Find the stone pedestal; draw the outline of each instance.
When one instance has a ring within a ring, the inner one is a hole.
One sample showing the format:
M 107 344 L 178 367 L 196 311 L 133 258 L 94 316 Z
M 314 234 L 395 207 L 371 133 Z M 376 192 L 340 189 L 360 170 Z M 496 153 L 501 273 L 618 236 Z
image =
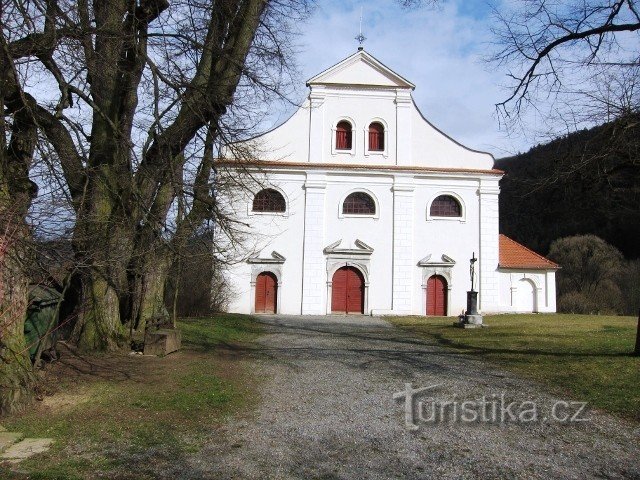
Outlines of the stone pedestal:
M 454 323 L 454 326 L 461 328 L 481 328 L 485 326 L 483 323 L 483 316 L 477 312 L 478 298 L 478 292 L 473 290 L 467 292 L 467 309 L 464 315 L 459 315 L 459 321 Z

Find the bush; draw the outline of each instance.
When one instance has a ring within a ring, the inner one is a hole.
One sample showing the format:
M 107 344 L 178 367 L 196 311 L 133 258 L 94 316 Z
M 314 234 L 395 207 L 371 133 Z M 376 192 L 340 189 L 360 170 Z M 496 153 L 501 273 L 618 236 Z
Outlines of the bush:
M 557 274 L 558 308 L 560 312 L 572 313 L 609 314 L 624 313 L 626 309 L 626 298 L 625 294 L 627 265 L 621 252 L 598 237 L 593 235 L 580 235 L 558 239 L 553 242 L 548 256 L 562 267 Z

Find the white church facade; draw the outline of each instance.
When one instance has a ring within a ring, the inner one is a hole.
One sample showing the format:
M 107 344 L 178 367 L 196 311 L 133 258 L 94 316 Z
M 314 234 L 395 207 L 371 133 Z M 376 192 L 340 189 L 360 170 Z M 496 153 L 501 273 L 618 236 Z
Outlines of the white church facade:
M 476 280 L 480 312 L 555 312 L 555 273 L 557 265 L 499 234 L 499 182 L 503 172 L 493 169 L 494 159 L 490 154 L 469 149 L 442 133 L 424 118 L 412 99 L 413 85 L 362 49 L 308 81 L 309 97 L 291 118 L 271 131 L 244 143 L 259 159 L 250 161 L 227 154 L 220 162 L 258 180 L 255 190 L 234 202 L 235 216 L 248 227 L 248 235 L 253 241 L 244 258 L 225 273 L 234 293 L 228 310 L 239 313 L 324 314 L 459 315 L 466 307 L 466 291 L 470 289 L 469 258 L 477 255 Z

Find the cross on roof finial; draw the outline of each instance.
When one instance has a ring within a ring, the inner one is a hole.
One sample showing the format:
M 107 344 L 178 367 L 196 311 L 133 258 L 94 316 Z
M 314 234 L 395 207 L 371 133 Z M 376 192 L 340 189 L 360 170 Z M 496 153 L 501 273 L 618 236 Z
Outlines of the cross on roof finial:
M 363 9 L 361 6 L 360 24 L 359 33 L 355 38 L 359 43 L 360 45 L 358 49 L 358 50 L 362 50 L 363 48 L 363 44 L 366 39 L 362 32 L 362 23 L 363 13 Z

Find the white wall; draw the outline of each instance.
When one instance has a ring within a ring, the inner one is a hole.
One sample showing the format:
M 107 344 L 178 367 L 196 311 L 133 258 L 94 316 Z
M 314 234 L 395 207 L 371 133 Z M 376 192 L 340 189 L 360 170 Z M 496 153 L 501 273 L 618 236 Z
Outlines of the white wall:
M 499 269 L 500 283 L 500 312 L 532 313 L 532 311 L 554 313 L 556 312 L 556 295 L 555 270 L 529 270 Z M 536 304 L 535 311 L 528 307 L 532 303 Z M 534 295 L 534 301 L 531 302 L 529 295 Z
M 367 312 L 424 315 L 425 311 L 425 268 L 418 265 L 419 261 L 429 255 L 434 262 L 439 262 L 445 254 L 457 263 L 446 273 L 451 285 L 449 315 L 458 315 L 466 307 L 466 292 L 470 286 L 468 268 L 471 255 L 480 251 L 480 209 L 479 190 L 481 181 L 498 183 L 499 176 L 474 174 L 400 173 L 377 170 L 368 171 L 326 170 L 307 172 L 303 169 L 290 168 L 281 173 L 271 172 L 266 180 L 283 191 L 288 196 L 288 215 L 244 215 L 241 220 L 250 223 L 252 230 L 262 241 L 259 246 L 261 257 L 268 257 L 273 249 L 286 258 L 282 270 L 281 313 L 296 314 L 320 314 L 330 311 L 327 282 L 331 280 L 327 274 L 328 263 L 323 248 L 341 239 L 340 248 L 356 248 L 355 243 L 358 239 L 374 249 L 368 260 L 369 278 Z M 251 313 L 251 265 L 240 263 L 230 269 L 229 277 L 239 292 L 231 311 Z M 345 217 L 341 215 L 341 205 L 344 198 L 353 191 L 367 191 L 377 201 L 376 217 Z M 463 206 L 463 217 L 454 219 L 433 219 L 428 216 L 428 205 L 440 194 L 454 194 Z M 313 191 L 313 212 L 307 210 L 305 226 L 305 208 L 309 208 L 309 191 Z M 250 210 L 251 198 L 246 198 L 242 211 Z M 487 305 L 484 310 L 499 311 L 500 305 Z M 495 270 L 497 266 L 497 251 L 490 256 L 496 258 Z

